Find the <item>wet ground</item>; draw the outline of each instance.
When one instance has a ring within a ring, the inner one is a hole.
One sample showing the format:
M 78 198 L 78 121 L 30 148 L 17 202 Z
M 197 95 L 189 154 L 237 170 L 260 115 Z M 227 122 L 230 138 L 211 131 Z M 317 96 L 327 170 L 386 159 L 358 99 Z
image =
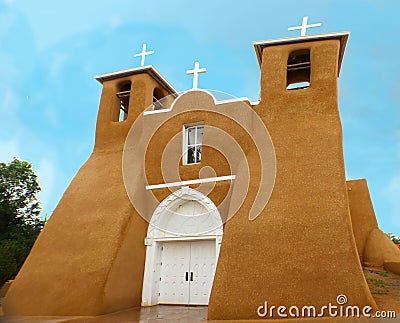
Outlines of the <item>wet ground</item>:
M 186 323 L 207 322 L 207 308 L 206 306 L 195 306 L 197 307 L 181 306 L 160 305 L 151 307 L 135 308 L 102 316 L 90 317 L 4 317 L 0 318 L 0 322 L 5 323 L 93 323 L 173 323 L 175 322 Z M 385 323 L 400 322 L 400 313 L 397 313 L 397 319 L 334 319 L 301 319 L 301 322 L 342 323 L 360 323 L 364 322 L 371 323 Z M 283 323 L 288 322 L 293 323 L 293 320 L 266 320 L 263 322 L 276 322 Z M 238 322 L 238 321 L 218 321 L 223 323 Z M 242 323 L 247 323 L 253 321 L 240 321 Z M 260 320 L 255 321 L 260 323 Z M 208 321 L 209 322 L 217 322 L 215 321 Z
M 151 307 L 135 308 L 106 315 L 94 317 L 13 317 L 3 318 L 2 323 L 57 323 L 61 322 L 66 323 L 120 323 L 159 323 L 180 322 L 184 323 L 199 322 L 206 322 L 207 312 L 207 306 L 181 306 L 159 305 Z
M 213 322 L 217 321 L 207 321 L 207 306 L 182 306 L 159 305 L 150 307 L 135 308 L 110 314 L 93 317 L 7 317 L 0 317 L 0 323 L 105 323 L 171 323 L 178 322 L 182 323 Z M 400 322 L 400 276 L 389 273 L 381 268 L 364 268 L 364 274 L 369 285 L 372 294 L 381 310 L 396 311 L 396 318 L 369 319 L 363 318 L 358 319 L 354 318 L 337 318 L 289 320 L 274 320 L 268 319 L 263 322 L 294 323 L 292 322 L 351 323 L 385 323 Z M 218 321 L 223 323 L 240 322 L 238 321 Z M 243 323 L 253 322 L 251 321 L 239 321 Z M 1 298 L 0 300 L 0 316 L 1 312 Z M 255 321 L 260 323 L 260 320 Z

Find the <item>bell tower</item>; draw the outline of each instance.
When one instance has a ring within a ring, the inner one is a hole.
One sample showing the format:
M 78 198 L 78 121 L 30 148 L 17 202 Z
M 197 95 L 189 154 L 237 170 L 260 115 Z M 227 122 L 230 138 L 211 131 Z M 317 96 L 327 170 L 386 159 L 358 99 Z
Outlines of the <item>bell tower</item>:
M 349 33 L 344 32 L 319 35 L 306 36 L 287 39 L 281 39 L 269 41 L 262 41 L 253 43 L 261 70 L 261 101 L 267 101 L 270 107 L 285 100 L 285 106 L 290 105 L 297 106 L 296 110 L 297 114 L 304 104 L 312 104 L 312 112 L 321 111 L 327 108 L 328 101 L 337 111 L 337 82 Z M 313 104 L 318 101 L 322 102 L 324 107 Z
M 345 295 L 348 301 L 347 305 L 376 307 L 366 283 L 358 256 L 350 219 L 343 157 L 342 132 L 338 106 L 338 96 L 337 81 L 344 52 L 349 33 L 333 33 L 257 42 L 254 45 L 261 71 L 261 92 L 259 104 L 253 107 L 263 120 L 271 136 L 276 155 L 276 181 L 270 200 L 259 217 L 253 221 L 248 221 L 246 210 L 242 209 L 225 224 L 223 242 L 209 305 L 209 319 L 232 319 L 283 318 L 276 311 L 271 314 L 265 305 L 286 308 L 286 317 L 290 318 L 288 309 L 292 307 L 314 306 L 320 315 L 320 309 L 330 303 L 337 306 L 338 295 Z
M 113 146 L 117 145 L 121 151 L 128 131 L 133 123 L 142 112 L 151 107 L 156 110 L 161 108 L 161 102 L 166 105 L 177 96 L 177 92 L 159 72 L 152 66 L 145 66 L 97 76 L 96 78 L 103 86 L 97 122 L 96 133 L 96 143 L 95 148 L 106 149 L 109 145 Z M 117 138 L 122 134 L 122 141 Z
M 132 206 L 126 193 L 122 173 L 122 163 L 123 147 L 129 130 L 139 114 L 148 108 L 161 109 L 159 100 L 165 96 L 176 97 L 176 91 L 153 66 L 145 66 L 98 76 L 96 78 L 103 86 L 97 121 L 95 146 L 91 155 L 75 176 L 57 206 L 8 292 L 3 304 L 6 315 L 83 315 L 96 315 L 141 305 L 142 286 L 145 258 L 145 247 L 143 242 L 147 232 L 147 224 Z

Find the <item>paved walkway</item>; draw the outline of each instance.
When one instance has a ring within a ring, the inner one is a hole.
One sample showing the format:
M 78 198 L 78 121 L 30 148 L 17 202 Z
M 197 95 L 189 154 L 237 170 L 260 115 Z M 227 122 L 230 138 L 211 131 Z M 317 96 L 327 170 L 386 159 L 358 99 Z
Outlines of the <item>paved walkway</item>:
M 177 322 L 182 323 L 190 323 L 207 322 L 207 307 L 205 306 L 179 306 L 160 305 L 151 307 L 136 308 L 100 316 L 92 317 L 0 317 L 0 323 L 173 323 Z M 289 323 L 299 322 L 316 323 L 387 323 L 400 322 L 400 313 L 398 313 L 396 319 L 368 319 L 364 318 L 356 319 L 355 318 L 345 319 L 332 318 L 289 320 L 273 320 L 269 319 L 261 321 L 266 322 Z M 259 320 L 254 321 L 241 321 L 239 323 L 261 322 Z M 217 321 L 221 323 L 232 323 L 237 321 Z M 208 321 L 210 323 L 215 321 Z
M 151 307 L 135 308 L 123 311 L 95 317 L 6 317 L 0 318 L 0 323 L 82 323 L 165 323 L 178 322 L 187 323 L 206 322 L 207 312 L 207 306 L 179 306 L 159 305 Z

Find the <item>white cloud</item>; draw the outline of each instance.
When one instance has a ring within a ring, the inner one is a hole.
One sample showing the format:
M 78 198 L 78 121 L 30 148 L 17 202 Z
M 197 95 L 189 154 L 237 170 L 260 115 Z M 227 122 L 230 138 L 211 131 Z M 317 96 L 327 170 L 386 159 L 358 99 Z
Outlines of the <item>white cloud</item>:
M 19 153 L 19 144 L 17 139 L 10 139 L 12 140 L 4 141 L 0 141 L 0 162 L 11 162 L 14 157 L 18 157 Z
M 23 133 L 21 125 L 17 117 L 18 105 L 19 100 L 16 95 L 14 90 L 10 87 L 0 88 L 0 96 L 2 99 L 0 105 L 0 162 L 9 162 L 15 157 L 19 157 L 22 149 L 22 144 L 19 139 L 18 133 Z
M 59 124 L 59 119 L 55 108 L 53 106 L 49 106 L 44 110 L 44 114 L 49 123 L 54 127 L 58 127 L 60 123 Z
M 400 190 L 400 175 L 397 175 L 391 180 L 388 186 L 388 190 L 391 192 L 395 191 Z M 400 194 L 399 195 L 400 197 Z
M 112 16 L 110 19 L 110 24 L 112 28 L 118 27 L 124 23 L 124 20 L 119 16 Z
M 13 122 L 17 113 L 18 99 L 13 89 L 9 87 L 5 87 L 0 90 L 1 99 L 0 110 L 0 116 L 2 120 L 7 120 L 7 123 L 10 123 L 11 119 Z
M 64 66 L 68 59 L 68 55 L 67 53 L 59 52 L 55 54 L 51 62 L 50 63 L 50 75 L 53 79 L 58 80 L 60 79 L 60 74 Z
M 4 0 L 4 3 L 9 6 L 13 5 L 15 1 L 16 0 Z
M 391 179 L 389 183 L 386 188 L 385 192 L 386 200 L 388 204 L 388 214 L 386 215 L 389 221 L 393 232 L 400 232 L 400 198 L 399 200 L 400 194 L 400 173 Z
M 53 210 L 48 209 L 51 202 L 53 198 L 52 194 L 55 182 L 56 174 L 56 168 L 54 162 L 47 158 L 44 158 L 40 160 L 37 168 L 37 172 L 42 189 L 41 194 L 40 192 L 39 196 L 43 209 L 43 213 L 49 213 Z

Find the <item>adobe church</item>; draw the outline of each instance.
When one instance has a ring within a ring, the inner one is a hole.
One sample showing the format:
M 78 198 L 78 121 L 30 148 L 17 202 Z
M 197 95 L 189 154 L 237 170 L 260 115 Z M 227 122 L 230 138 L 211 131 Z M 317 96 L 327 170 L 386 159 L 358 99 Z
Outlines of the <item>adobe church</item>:
M 363 274 L 362 265 L 384 266 L 388 270 L 400 275 L 400 252 L 378 227 L 365 179 L 346 181 L 343 156 L 342 131 L 338 107 L 338 79 L 349 33 L 341 32 L 256 42 L 254 46 L 261 73 L 260 100 L 256 103 L 244 98 L 218 101 L 212 92 L 197 89 L 198 63 L 193 71 L 195 78 L 193 89 L 181 94 L 152 66 L 144 66 L 95 77 L 103 86 L 98 115 L 94 150 L 68 187 L 7 294 L 3 306 L 6 315 L 98 315 L 132 307 L 162 304 L 208 305 L 208 319 L 258 319 L 257 308 L 266 301 L 277 306 L 322 306 L 335 301 L 338 295 L 346 295 L 349 304 L 377 308 Z

